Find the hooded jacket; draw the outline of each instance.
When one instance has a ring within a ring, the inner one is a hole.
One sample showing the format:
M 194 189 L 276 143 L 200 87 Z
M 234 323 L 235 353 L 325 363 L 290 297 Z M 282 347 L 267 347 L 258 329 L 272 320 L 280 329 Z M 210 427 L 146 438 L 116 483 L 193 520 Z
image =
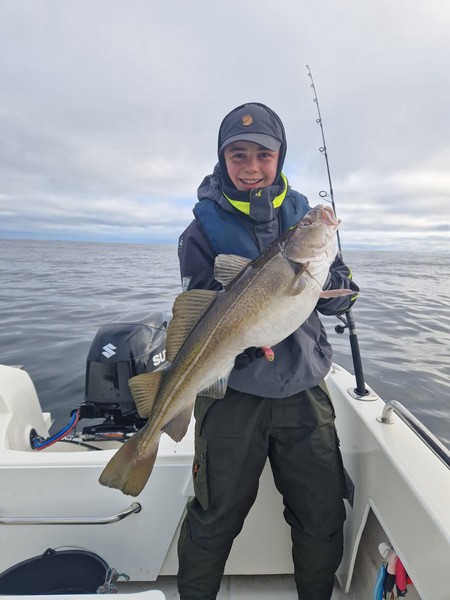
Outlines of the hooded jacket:
M 280 160 L 277 178 L 274 185 L 243 193 L 231 187 L 227 174 L 223 175 L 225 169 L 223 157 L 219 152 L 219 161 L 212 174 L 205 177 L 198 190 L 198 201 L 193 210 L 195 218 L 179 238 L 178 251 L 183 290 L 196 289 L 221 289 L 221 285 L 214 279 L 214 259 L 220 253 L 240 255 L 254 260 L 274 240 L 303 217 L 310 208 L 306 197 L 291 188 L 281 171 L 282 165 Z M 317 311 L 327 315 L 343 313 L 355 301 L 349 296 L 335 298 L 319 300 L 317 307 L 303 325 L 282 342 L 273 347 L 275 359 L 272 363 L 263 358 L 255 360 L 242 370 L 233 369 L 228 382 L 229 387 L 238 391 L 264 397 L 281 398 L 290 396 L 319 384 L 331 368 L 332 350 Z M 338 256 L 331 267 L 326 287 L 330 289 L 346 288 L 357 291 L 358 287 L 352 282 L 350 271 Z M 247 214 L 241 212 L 230 201 L 230 196 L 251 203 Z M 279 153 L 284 158 L 286 150 L 285 138 Z M 222 143 L 219 131 L 219 148 Z

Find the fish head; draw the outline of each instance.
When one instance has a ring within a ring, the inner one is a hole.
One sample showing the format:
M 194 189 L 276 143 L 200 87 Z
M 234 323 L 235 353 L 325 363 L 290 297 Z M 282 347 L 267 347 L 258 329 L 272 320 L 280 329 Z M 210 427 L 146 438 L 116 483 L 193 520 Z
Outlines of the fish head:
M 319 276 L 323 271 L 326 275 L 337 254 L 337 238 L 336 234 L 340 221 L 334 214 L 332 208 L 324 205 L 318 205 L 309 211 L 288 233 L 282 244 L 282 253 L 289 261 L 299 264 L 307 265 L 307 270 L 315 277 Z

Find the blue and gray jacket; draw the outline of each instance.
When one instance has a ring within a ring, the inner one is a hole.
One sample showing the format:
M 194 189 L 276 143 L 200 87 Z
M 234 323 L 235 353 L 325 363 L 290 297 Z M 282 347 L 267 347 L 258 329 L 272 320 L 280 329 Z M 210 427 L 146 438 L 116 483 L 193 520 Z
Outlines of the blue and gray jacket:
M 214 260 L 219 253 L 240 255 L 254 260 L 274 240 L 303 217 L 310 208 L 306 197 L 290 188 L 284 176 L 285 188 L 280 205 L 266 198 L 266 212 L 252 217 L 236 209 L 223 192 L 219 165 L 213 174 L 205 178 L 198 190 L 199 201 L 193 209 L 195 219 L 180 236 L 178 250 L 183 290 L 194 289 L 221 289 L 221 285 L 214 279 Z M 279 398 L 287 397 L 319 384 L 324 378 L 331 366 L 332 350 L 317 311 L 327 315 L 342 314 L 352 303 L 351 295 L 335 298 L 319 300 L 316 309 L 302 326 L 286 339 L 274 347 L 276 359 L 272 362 L 258 358 L 242 371 L 233 370 L 228 383 L 229 387 L 238 391 L 264 397 Z M 337 257 L 330 269 L 327 289 L 351 289 L 357 292 L 359 288 L 352 282 L 349 268 Z M 257 202 L 265 201 L 259 197 Z

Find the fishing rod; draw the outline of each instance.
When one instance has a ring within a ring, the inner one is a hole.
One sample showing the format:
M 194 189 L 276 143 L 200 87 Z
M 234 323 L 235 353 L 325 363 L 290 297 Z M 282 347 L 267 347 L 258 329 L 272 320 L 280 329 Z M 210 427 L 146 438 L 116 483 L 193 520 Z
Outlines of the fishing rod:
M 356 325 L 350 308 L 345 313 L 345 317 L 341 315 L 337 317 L 344 325 L 338 325 L 335 329 L 337 333 L 342 334 L 347 327 L 349 331 L 349 338 L 356 382 L 355 394 L 359 397 L 365 396 L 370 393 L 366 388 L 364 378 L 361 356 L 356 330 Z M 323 125 L 316 89 L 310 68 L 306 65 L 311 82 L 311 87 L 313 90 L 314 96 L 313 100 L 316 105 L 318 116 L 316 122 L 320 127 L 323 144 L 319 149 L 325 158 L 329 187 L 329 194 L 325 191 L 320 191 L 318 196 L 331 203 L 335 216 L 337 216 L 333 190 L 329 163 Z M 343 259 L 339 230 L 337 230 L 337 237 L 339 257 Z

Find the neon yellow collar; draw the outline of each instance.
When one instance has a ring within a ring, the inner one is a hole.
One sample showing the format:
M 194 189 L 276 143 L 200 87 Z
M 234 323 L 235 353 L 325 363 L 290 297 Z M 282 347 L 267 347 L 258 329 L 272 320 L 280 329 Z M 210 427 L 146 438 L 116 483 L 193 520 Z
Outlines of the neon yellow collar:
M 250 213 L 250 201 L 244 201 L 234 200 L 229 197 L 223 192 L 222 192 L 226 199 L 231 203 L 234 208 L 247 215 L 251 214 Z M 281 173 L 281 177 L 283 181 L 284 185 L 283 191 L 272 200 L 273 208 L 279 208 L 284 200 L 287 193 L 288 187 L 288 183 L 287 179 L 283 173 Z M 261 194 L 261 190 L 254 195 L 255 199 Z

